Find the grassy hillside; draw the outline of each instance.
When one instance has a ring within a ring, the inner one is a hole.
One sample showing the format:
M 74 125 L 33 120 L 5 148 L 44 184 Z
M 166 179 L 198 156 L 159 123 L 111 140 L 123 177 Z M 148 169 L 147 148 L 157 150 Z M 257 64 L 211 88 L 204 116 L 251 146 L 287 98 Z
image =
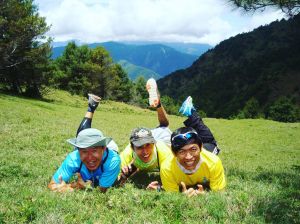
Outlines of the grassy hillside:
M 61 194 L 50 192 L 46 187 L 56 169 L 65 157 L 73 149 L 65 142 L 67 138 L 73 137 L 86 109 L 86 103 L 84 99 L 61 92 L 53 92 L 45 97 L 48 102 L 21 98 L 0 94 L 0 174 L 0 222 L 15 223 L 31 222 L 36 223 L 189 223 L 299 223 L 300 217 L 300 123 L 285 124 L 267 120 L 241 120 L 205 119 L 206 124 L 211 128 L 222 150 L 220 156 L 226 169 L 226 173 L 228 184 L 226 191 L 221 193 L 210 193 L 197 198 L 189 199 L 180 194 L 150 192 L 135 188 L 133 184 L 126 184 L 125 188 L 111 189 L 104 195 L 97 190 Z M 122 149 L 128 142 L 130 130 L 135 127 L 142 125 L 150 127 L 155 127 L 157 123 L 156 113 L 115 102 L 103 102 L 95 114 L 93 126 L 102 130 L 105 134 L 113 137 Z M 184 118 L 170 115 L 171 129 L 179 128 Z

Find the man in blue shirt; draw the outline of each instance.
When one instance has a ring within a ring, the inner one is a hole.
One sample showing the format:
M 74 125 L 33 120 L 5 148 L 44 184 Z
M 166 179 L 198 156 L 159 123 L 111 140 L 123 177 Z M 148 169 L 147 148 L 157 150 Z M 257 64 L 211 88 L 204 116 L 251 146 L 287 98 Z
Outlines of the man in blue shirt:
M 75 188 L 84 188 L 87 186 L 98 187 L 103 192 L 113 185 L 119 174 L 121 161 L 117 151 L 116 151 L 114 146 L 116 145 L 111 138 L 104 136 L 102 132 L 91 127 L 91 119 L 100 99 L 93 95 L 91 95 L 89 101 L 89 107 L 85 117 L 81 123 L 77 133 L 77 137 L 72 139 L 67 140 L 70 144 L 74 146 L 75 150 L 69 154 L 55 173 L 48 186 L 51 190 L 60 192 L 71 191 Z M 77 173 L 78 175 L 77 183 L 69 184 L 71 177 Z

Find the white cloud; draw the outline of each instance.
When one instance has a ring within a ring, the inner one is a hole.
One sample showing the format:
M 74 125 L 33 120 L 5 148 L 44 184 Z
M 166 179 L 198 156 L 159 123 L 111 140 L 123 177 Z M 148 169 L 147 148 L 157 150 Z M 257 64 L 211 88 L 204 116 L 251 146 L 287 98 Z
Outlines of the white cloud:
M 41 15 L 46 17 L 47 23 L 52 25 L 48 35 L 54 37 L 56 41 L 63 41 L 71 39 L 77 39 L 83 42 L 98 42 L 110 40 L 143 40 L 166 41 L 195 42 L 208 43 L 213 45 L 229 37 L 241 32 L 249 31 L 258 26 L 263 25 L 283 16 L 281 12 L 271 12 L 257 13 L 253 15 L 244 14 L 237 10 L 232 10 L 232 6 L 228 4 L 226 0 L 149 0 L 45 0 L 37 0 Z

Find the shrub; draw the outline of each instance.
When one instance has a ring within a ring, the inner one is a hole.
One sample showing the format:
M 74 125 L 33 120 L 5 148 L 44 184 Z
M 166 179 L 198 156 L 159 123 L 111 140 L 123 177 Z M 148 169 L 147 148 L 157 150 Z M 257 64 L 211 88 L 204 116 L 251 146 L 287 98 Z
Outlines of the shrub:
M 259 102 L 254 98 L 252 96 L 246 103 L 243 109 L 239 111 L 236 117 L 235 118 L 240 119 L 253 118 L 251 119 L 263 117 L 265 116 L 261 113 L 260 108 Z
M 269 107 L 268 114 L 268 118 L 269 118 L 276 121 L 287 122 L 295 122 L 300 121 L 300 118 L 299 111 L 300 113 L 299 106 L 295 105 L 290 98 L 284 97 L 280 97 Z

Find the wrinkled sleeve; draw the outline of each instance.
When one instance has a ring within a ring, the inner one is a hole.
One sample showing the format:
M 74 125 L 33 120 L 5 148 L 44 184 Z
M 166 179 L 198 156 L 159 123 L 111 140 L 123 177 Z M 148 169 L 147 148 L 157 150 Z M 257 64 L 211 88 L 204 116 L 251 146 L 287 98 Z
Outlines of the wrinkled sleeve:
M 129 143 L 123 151 L 122 151 L 120 155 L 121 159 L 121 167 L 123 167 L 129 164 L 130 164 L 130 163 L 132 160 L 132 153 L 131 146 Z
M 121 163 L 120 157 L 121 156 L 117 155 L 111 160 L 110 164 L 108 168 L 104 168 L 104 171 L 101 177 L 99 182 L 99 186 L 102 187 L 107 188 L 112 186 L 117 178 L 118 175 L 120 171 L 120 167 Z
M 60 183 L 59 178 L 61 176 L 63 181 L 68 182 L 69 182 L 70 179 L 76 171 L 76 166 L 70 155 L 71 154 L 69 154 L 58 169 L 55 173 L 53 177 L 53 179 L 56 183 Z
M 224 189 L 226 185 L 225 175 L 224 173 L 224 169 L 221 161 L 220 158 L 213 168 L 211 172 L 210 185 L 211 190 L 216 191 Z
M 179 192 L 179 187 L 174 178 L 172 174 L 169 170 L 162 168 L 160 172 L 161 179 L 162 183 L 163 189 L 168 192 Z

